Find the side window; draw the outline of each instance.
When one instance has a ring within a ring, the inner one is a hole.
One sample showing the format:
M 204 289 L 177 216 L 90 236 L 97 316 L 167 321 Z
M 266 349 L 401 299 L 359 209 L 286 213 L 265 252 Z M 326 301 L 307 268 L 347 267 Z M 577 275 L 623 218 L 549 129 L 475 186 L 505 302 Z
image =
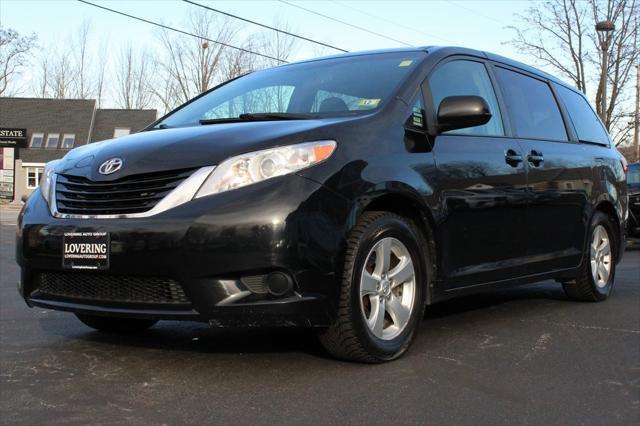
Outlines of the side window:
M 512 123 L 517 137 L 524 138 L 563 141 L 568 140 L 563 120 L 556 101 L 547 83 L 497 66 L 496 70 L 500 84 L 511 112 Z
M 63 136 L 61 149 L 69 149 L 73 148 L 75 141 L 75 134 L 64 134 Z
M 43 169 L 44 168 L 27 168 L 27 188 L 30 189 L 36 189 L 39 184 L 42 175 Z
M 59 140 L 60 135 L 58 134 L 54 134 L 50 133 L 47 138 L 45 148 L 49 149 L 53 149 L 57 148 Z
M 585 141 L 609 144 L 609 140 L 605 130 L 599 119 L 584 97 L 577 93 L 565 87 L 556 84 L 555 86 L 559 95 L 569 112 L 569 114 L 574 125 L 579 139 Z
M 31 148 L 40 148 L 42 145 L 44 138 L 44 133 L 33 133 L 31 139 L 29 146 Z
M 446 134 L 461 134 L 491 136 L 502 136 L 504 133 L 500 111 L 494 90 L 484 64 L 467 60 L 455 60 L 439 67 L 429 78 L 429 85 L 433 99 L 435 110 L 443 99 L 450 96 L 458 96 L 471 95 L 483 97 L 488 104 L 492 115 L 491 120 L 485 125 L 451 131 Z

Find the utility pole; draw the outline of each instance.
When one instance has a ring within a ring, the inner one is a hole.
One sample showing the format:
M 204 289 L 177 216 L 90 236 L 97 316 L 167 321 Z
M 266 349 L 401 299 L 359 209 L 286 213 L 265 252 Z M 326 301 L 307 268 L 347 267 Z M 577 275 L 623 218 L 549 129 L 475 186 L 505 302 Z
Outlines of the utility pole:
M 640 112 L 639 108 L 640 98 L 640 64 L 638 64 L 636 68 L 636 90 L 635 103 L 634 126 L 634 137 L 633 141 L 636 161 L 640 163 L 640 149 L 639 142 Z

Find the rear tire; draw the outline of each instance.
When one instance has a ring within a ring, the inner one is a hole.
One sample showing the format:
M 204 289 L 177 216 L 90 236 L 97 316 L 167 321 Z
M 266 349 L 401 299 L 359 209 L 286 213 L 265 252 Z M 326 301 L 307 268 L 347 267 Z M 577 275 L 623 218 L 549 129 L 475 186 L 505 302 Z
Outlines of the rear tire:
M 588 240 L 579 274 L 575 280 L 563 283 L 564 292 L 570 300 L 596 302 L 607 300 L 614 283 L 617 254 L 617 247 L 615 225 L 609 216 L 602 212 L 595 212 L 591 222 Z
M 157 320 L 143 319 L 125 318 L 98 316 L 83 314 L 75 314 L 80 321 L 91 328 L 101 331 L 117 333 L 133 333 L 142 331 L 151 327 L 157 323 Z
M 426 289 L 425 265 L 427 246 L 421 233 L 411 221 L 392 213 L 384 212 L 365 212 L 348 239 L 337 317 L 333 323 L 319 334 L 320 341 L 329 353 L 339 359 L 369 363 L 378 363 L 395 359 L 404 353 L 411 343 L 424 312 Z

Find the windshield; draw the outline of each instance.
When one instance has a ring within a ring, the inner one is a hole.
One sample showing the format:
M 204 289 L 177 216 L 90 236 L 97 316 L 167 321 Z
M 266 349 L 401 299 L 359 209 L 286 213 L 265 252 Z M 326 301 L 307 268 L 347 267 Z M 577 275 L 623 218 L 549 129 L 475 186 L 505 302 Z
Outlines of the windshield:
M 202 122 L 230 119 L 250 119 L 250 114 L 290 114 L 300 118 L 327 117 L 362 113 L 376 109 L 388 102 L 396 88 L 423 57 L 427 53 L 419 51 L 375 54 L 327 59 L 283 66 L 255 72 L 230 82 L 192 102 L 168 116 L 155 127 L 176 127 L 197 125 Z

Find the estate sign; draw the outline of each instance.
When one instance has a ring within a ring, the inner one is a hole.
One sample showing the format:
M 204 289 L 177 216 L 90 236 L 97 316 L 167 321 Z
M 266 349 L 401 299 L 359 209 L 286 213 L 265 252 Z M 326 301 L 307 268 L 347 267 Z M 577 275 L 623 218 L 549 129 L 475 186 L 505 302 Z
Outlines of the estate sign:
M 0 128 L 0 147 L 22 148 L 26 148 L 26 144 L 27 134 L 26 129 L 4 128 Z

